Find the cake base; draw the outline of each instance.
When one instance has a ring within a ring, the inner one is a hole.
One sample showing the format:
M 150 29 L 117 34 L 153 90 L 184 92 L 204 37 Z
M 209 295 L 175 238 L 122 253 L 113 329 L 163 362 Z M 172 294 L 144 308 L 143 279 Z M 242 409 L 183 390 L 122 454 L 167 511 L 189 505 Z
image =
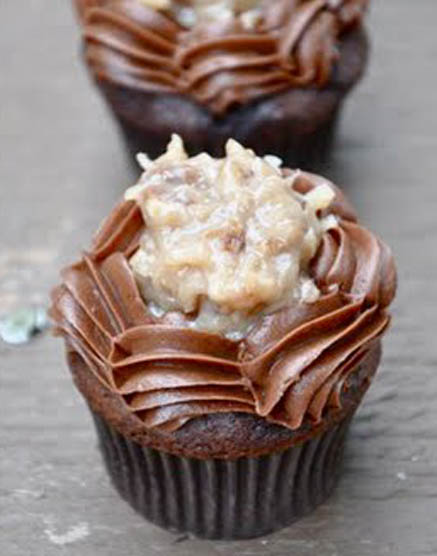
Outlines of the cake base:
M 119 395 L 107 390 L 93 374 L 79 354 L 67 343 L 67 357 L 75 383 L 84 396 L 93 416 L 105 465 L 115 488 L 129 504 L 149 521 L 168 530 L 210 539 L 246 539 L 261 536 L 285 527 L 310 512 L 330 495 L 339 477 L 346 434 L 351 420 L 371 382 L 381 357 L 381 347 L 378 341 L 346 382 L 341 409 L 329 408 L 319 423 L 304 422 L 296 431 L 269 422 L 259 416 L 241 413 L 212 414 L 192 420 L 176 431 L 164 432 L 149 430 L 128 408 Z

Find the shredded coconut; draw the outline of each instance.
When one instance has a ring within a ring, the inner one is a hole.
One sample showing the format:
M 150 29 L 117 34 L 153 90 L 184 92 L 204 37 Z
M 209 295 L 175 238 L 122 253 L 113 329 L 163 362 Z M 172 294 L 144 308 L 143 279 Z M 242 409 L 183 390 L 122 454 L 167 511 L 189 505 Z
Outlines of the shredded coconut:
M 308 275 L 308 264 L 315 254 L 325 231 L 338 225 L 334 215 L 322 216 L 336 195 L 328 184 L 318 186 L 305 195 L 298 194 L 292 187 L 299 171 L 285 177 L 280 169 L 282 161 L 273 156 L 259 157 L 232 139 L 227 142 L 225 159 L 215 159 L 204 153 L 189 159 L 180 137 L 174 135 L 165 154 L 153 162 L 139 159 L 145 171 L 139 183 L 126 192 L 125 199 L 133 199 L 140 205 L 146 226 L 139 249 L 129 261 L 145 298 L 152 312 L 180 311 L 194 317 L 191 321 L 193 327 L 227 335 L 233 338 L 244 336 L 260 312 L 264 314 L 295 302 L 315 302 L 320 295 L 317 287 Z

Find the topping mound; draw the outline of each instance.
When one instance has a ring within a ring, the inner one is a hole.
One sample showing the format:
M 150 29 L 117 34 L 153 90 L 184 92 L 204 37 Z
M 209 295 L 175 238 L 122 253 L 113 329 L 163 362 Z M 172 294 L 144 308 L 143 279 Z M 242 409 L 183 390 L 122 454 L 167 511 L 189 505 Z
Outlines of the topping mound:
M 172 13 L 181 24 L 190 28 L 200 21 L 212 21 L 217 20 L 224 21 L 232 19 L 236 15 L 245 14 L 250 13 L 253 17 L 260 14 L 258 10 L 261 0 L 140 0 L 143 4 L 154 9 L 168 11 Z M 243 18 L 243 22 L 250 18 Z
M 166 153 L 152 163 L 144 154 L 138 158 L 145 171 L 138 184 L 126 191 L 125 200 L 135 200 L 140 207 L 146 227 L 141 238 L 140 246 L 129 262 L 150 311 L 158 316 L 170 311 L 178 311 L 191 316 L 187 321 L 191 327 L 225 335 L 233 340 L 244 337 L 259 317 L 294 303 L 313 302 L 319 298 L 319 291 L 308 273 L 308 267 L 318 248 L 323 234 L 329 229 L 337 226 L 337 219 L 327 211 L 336 194 L 328 184 L 320 185 L 303 196 L 292 189 L 300 171 L 284 172 L 280 169 L 281 161 L 273 156 L 259 157 L 233 140 L 227 142 L 225 159 L 215 159 L 204 153 L 189 159 L 180 137 L 174 135 Z

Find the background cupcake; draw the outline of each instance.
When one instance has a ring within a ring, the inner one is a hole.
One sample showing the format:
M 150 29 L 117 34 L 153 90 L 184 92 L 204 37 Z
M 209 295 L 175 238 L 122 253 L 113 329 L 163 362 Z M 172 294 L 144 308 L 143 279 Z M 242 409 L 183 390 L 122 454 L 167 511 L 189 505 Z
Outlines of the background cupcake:
M 76 0 L 83 28 L 84 56 L 91 73 L 120 124 L 132 152 L 146 151 L 154 157 L 162 152 L 173 130 L 183 136 L 189 152 L 207 151 L 221 157 L 226 139 L 231 136 L 262 154 L 273 152 L 293 166 L 316 167 L 324 160 L 329 150 L 342 101 L 361 76 L 366 63 L 367 43 L 361 23 L 368 0 L 254 0 L 238 1 L 116 0 Z
M 274 157 L 261 158 L 232 140 L 227 143 L 225 159 L 215 159 L 204 153 L 189 159 L 179 138 L 174 136 L 166 154 L 154 162 L 141 156 L 144 174 L 102 226 L 89 253 L 62 272 L 63 282 L 53 293 L 52 315 L 58 333 L 66 339 L 68 360 L 75 382 L 87 401 L 95 420 L 105 464 L 118 491 L 132 506 L 157 525 L 210 538 L 248 538 L 268 533 L 304 515 L 327 497 L 338 478 L 344 441 L 350 420 L 369 385 L 379 363 L 381 338 L 390 322 L 387 310 L 395 291 L 395 268 L 389 249 L 358 223 L 353 210 L 334 186 L 319 176 L 280 168 L 280 160 Z

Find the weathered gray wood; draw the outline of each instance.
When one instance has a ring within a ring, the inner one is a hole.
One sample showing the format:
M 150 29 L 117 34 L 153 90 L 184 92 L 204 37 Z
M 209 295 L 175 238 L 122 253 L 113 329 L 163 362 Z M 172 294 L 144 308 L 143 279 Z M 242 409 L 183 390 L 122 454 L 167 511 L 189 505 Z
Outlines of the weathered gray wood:
M 435 26 L 437 7 L 435 0 L 375 0 L 371 20 L 374 49 L 370 73 L 347 107 L 335 162 L 329 173 L 340 184 L 348 184 L 350 196 L 360 209 L 363 220 L 387 239 L 396 252 L 400 273 L 400 287 L 393 328 L 387 340 L 382 370 L 354 424 L 348 447 L 345 475 L 334 497 L 314 514 L 293 527 L 265 539 L 233 544 L 178 539 L 145 523 L 124 504 L 111 488 L 101 465 L 90 420 L 66 372 L 60 343 L 45 336 L 22 348 L 0 346 L 0 555 L 5 556 L 48 556 L 193 555 L 350 556 L 435 556 L 437 552 L 437 410 L 436 287 L 437 177 L 436 41 Z M 57 269 L 86 244 L 92 231 L 126 185 L 133 179 L 112 124 L 78 61 L 78 38 L 68 1 L 0 0 L 0 60 L 0 314 L 20 304 L 43 302 L 50 286 L 56 282 Z

